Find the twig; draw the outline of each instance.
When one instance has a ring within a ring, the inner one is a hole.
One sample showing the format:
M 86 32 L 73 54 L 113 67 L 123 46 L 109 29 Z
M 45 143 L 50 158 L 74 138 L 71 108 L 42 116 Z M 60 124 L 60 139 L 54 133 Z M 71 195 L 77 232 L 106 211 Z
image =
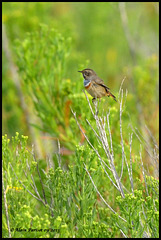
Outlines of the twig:
M 61 166 L 61 162 L 60 149 L 60 143 L 58 138 L 58 164 L 60 168 Z
M 120 98 L 120 94 L 122 89 L 123 84 L 126 78 L 126 76 L 125 76 L 122 81 L 120 87 L 119 91 L 118 98 Z
M 119 178 L 116 170 L 114 165 L 113 154 L 110 153 L 109 146 L 106 134 L 105 127 L 105 120 L 103 124 L 103 122 L 102 118 L 97 116 L 97 104 L 95 107 L 96 114 L 94 114 L 89 101 L 88 97 L 85 92 L 84 92 L 90 108 L 93 116 L 96 122 L 97 127 L 100 135 L 100 139 L 102 144 L 102 146 L 106 154 L 108 161 L 109 159 L 110 168 L 112 169 L 110 169 L 116 182 L 120 192 L 122 196 L 123 197 L 124 197 L 124 193 L 123 191 L 122 184 Z M 77 120 L 77 124 L 79 124 L 78 122 Z
M 158 177 L 159 174 L 158 168 L 159 162 L 159 154 L 156 153 L 155 149 L 153 150 L 153 154 L 152 152 L 152 148 L 148 143 L 146 140 L 141 134 L 137 128 L 134 129 L 132 125 L 130 123 L 130 126 L 135 135 L 138 139 L 140 143 L 144 146 L 144 148 L 149 156 L 151 161 L 152 159 L 153 161 L 152 161 L 151 162 L 155 168 L 155 175 L 156 173 Z M 153 163 L 153 162 L 154 161 L 156 164 L 155 166 Z M 138 134 L 136 133 L 138 132 Z M 140 138 L 139 136 L 140 134 Z M 141 139 L 142 137 L 142 141 Z M 137 129 L 137 132 L 136 131 Z
M 35 156 L 34 149 L 33 150 L 34 144 L 32 147 L 32 152 L 31 152 L 27 149 L 31 154 L 32 155 L 35 162 L 37 163 L 36 166 L 38 174 L 42 189 L 43 196 L 45 201 L 45 204 L 47 204 L 47 199 L 46 198 L 45 191 L 42 179 L 40 173 L 38 163 Z M 32 176 L 33 183 L 35 183 L 33 178 Z M 36 183 L 35 186 L 36 187 Z M 38 188 L 34 188 L 36 189 Z
M 145 185 L 147 196 L 149 196 L 147 185 L 146 180 L 145 174 L 145 170 L 143 164 L 141 150 L 142 152 L 142 147 L 140 144 L 140 157 L 142 169 L 142 171 L 144 179 Z
M 122 129 L 122 114 L 123 110 L 122 107 L 123 93 L 123 89 L 121 89 L 122 91 L 121 90 L 122 94 L 120 104 L 120 134 L 121 138 L 122 154 L 122 164 L 121 168 L 120 181 L 121 179 L 123 174 L 124 160 L 125 160 L 126 165 L 128 172 L 129 178 L 132 185 L 132 178 L 131 174 L 127 160 L 124 148 L 123 138 Z
M 99 195 L 102 200 L 109 209 L 115 214 L 116 214 L 116 213 L 105 200 L 100 193 L 97 188 L 89 172 L 86 167 L 85 162 L 84 165 L 85 169 L 88 174 L 93 185 L 96 191 Z M 118 217 L 124 221 L 125 222 L 127 222 L 125 219 L 118 215 Z
M 134 195 L 133 182 L 132 168 L 132 139 L 133 133 L 131 133 L 130 144 L 130 171 L 131 169 L 130 174 L 131 178 L 130 176 L 131 187 L 133 195 Z
M 127 237 L 122 230 L 122 228 L 121 230 L 119 226 L 116 221 L 116 226 L 117 226 L 124 237 L 127 238 Z
M 147 126 L 146 124 L 145 127 L 147 130 L 149 134 L 152 139 L 153 143 L 157 150 L 159 150 L 159 147 L 155 139 L 150 130 Z
M 5 211 L 6 215 L 6 219 L 8 230 L 9 238 L 12 238 L 11 235 L 10 225 L 8 212 L 8 208 L 7 201 L 6 192 L 4 184 L 3 173 L 3 166 L 2 169 L 2 186 L 3 190 L 4 202 Z M 2 163 L 3 165 L 3 160 Z
M 111 147 L 112 157 L 114 160 L 114 155 L 113 148 L 112 139 L 110 127 L 109 121 L 110 109 L 109 112 L 106 117 L 108 126 L 108 130 L 110 138 Z
M 99 143 L 100 143 L 101 140 L 98 134 L 97 133 L 88 120 L 87 118 L 86 120 L 88 124 L 91 128 L 96 136 Z
M 35 196 L 35 195 L 30 192 L 27 188 L 21 181 L 22 180 L 19 180 L 15 172 L 14 171 L 13 167 L 12 166 L 10 162 L 9 164 L 15 176 L 18 181 L 26 190 L 30 195 L 36 199 L 41 202 L 45 205 L 44 201 L 40 198 Z
M 85 95 L 88 102 L 88 104 L 90 108 L 92 114 L 95 119 L 95 115 L 92 108 L 89 100 L 87 96 L 85 91 L 83 90 L 82 90 Z
M 121 94 L 120 109 L 120 134 L 121 140 L 122 154 L 122 162 L 121 169 L 120 180 L 121 180 L 123 173 L 124 160 L 126 156 L 125 155 L 124 146 L 123 142 L 122 127 L 122 107 L 123 93 L 123 89 L 121 89 Z
M 40 195 L 37 188 L 33 177 L 31 173 L 31 180 L 32 178 L 33 186 L 31 182 L 30 185 L 35 192 L 38 196 L 40 199 Z M 30 166 L 27 160 L 26 159 L 27 166 L 29 170 L 30 173 L 31 168 L 30 170 Z M 25 175 L 26 179 L 28 179 L 28 177 L 27 173 L 23 170 L 23 171 Z
M 122 197 L 125 197 L 124 194 L 122 186 L 122 184 L 119 179 L 117 172 L 114 165 L 113 156 L 110 154 L 109 147 L 106 134 L 105 127 L 105 123 L 103 123 L 102 118 L 97 116 L 97 114 L 95 115 L 92 110 L 91 105 L 87 96 L 85 92 L 85 95 L 92 113 L 93 116 L 96 122 L 97 127 L 99 131 L 100 137 L 99 139 L 101 140 L 102 146 L 105 152 L 110 165 L 110 169 L 108 166 L 108 168 L 112 173 L 117 185 L 117 188 L 116 186 L 112 180 L 112 179 L 109 178 L 117 189 L 120 191 Z M 77 124 L 80 130 L 85 137 L 90 146 L 91 146 L 96 153 L 107 176 L 109 177 L 109 175 L 105 170 L 102 164 L 102 162 L 104 163 L 98 152 L 93 146 L 89 140 L 86 135 L 82 130 L 80 127 L 79 123 L 76 117 L 76 113 L 74 113 L 72 109 L 71 110 L 73 114 Z M 97 112 L 97 109 L 96 110 Z
M 88 143 L 90 145 L 97 155 L 100 161 L 101 165 L 103 168 L 105 172 L 109 179 L 112 183 L 117 189 L 118 190 L 120 191 L 119 187 L 117 186 L 116 185 L 110 177 L 106 170 L 105 169 L 103 165 L 104 164 L 111 172 L 111 170 L 108 166 L 103 160 L 98 152 L 98 150 L 94 148 L 94 147 L 91 143 L 86 135 L 82 130 L 76 116 L 76 112 L 75 114 L 71 108 L 72 115 L 73 114 L 77 124 L 80 130 L 84 136 Z

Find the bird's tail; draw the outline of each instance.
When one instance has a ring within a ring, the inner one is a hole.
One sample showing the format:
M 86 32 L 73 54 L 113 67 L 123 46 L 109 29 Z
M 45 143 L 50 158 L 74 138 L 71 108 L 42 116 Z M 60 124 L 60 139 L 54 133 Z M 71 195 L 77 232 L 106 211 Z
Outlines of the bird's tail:
M 117 103 L 116 97 L 110 92 L 108 92 L 108 97 L 111 96 Z

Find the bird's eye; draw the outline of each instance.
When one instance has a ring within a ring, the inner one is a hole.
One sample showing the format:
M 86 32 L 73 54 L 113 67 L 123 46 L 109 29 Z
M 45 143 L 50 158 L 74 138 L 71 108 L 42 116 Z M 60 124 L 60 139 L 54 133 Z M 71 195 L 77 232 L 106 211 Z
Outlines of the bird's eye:
M 86 76 L 89 76 L 89 72 L 87 71 L 85 72 Z

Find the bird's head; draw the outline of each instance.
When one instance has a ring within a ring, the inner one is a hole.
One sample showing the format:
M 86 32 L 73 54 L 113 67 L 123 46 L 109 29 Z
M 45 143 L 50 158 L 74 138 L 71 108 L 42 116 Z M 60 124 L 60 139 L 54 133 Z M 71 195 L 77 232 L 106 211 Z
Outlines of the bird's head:
M 80 72 L 81 72 L 85 80 L 92 80 L 93 77 L 97 76 L 95 72 L 91 69 L 88 68 L 81 71 L 77 71 Z

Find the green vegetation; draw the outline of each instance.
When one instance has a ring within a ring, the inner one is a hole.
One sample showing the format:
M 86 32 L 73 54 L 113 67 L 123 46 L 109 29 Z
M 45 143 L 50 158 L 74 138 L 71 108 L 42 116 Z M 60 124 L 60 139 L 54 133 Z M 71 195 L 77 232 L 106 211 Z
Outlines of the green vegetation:
M 105 238 L 126 237 L 159 237 L 158 174 L 159 109 L 158 66 L 158 3 L 18 3 L 7 3 L 2 4 L 3 24 L 3 46 L 2 59 L 3 63 L 2 74 L 3 79 L 2 90 L 2 145 L 3 167 L 3 193 L 4 197 L 2 211 L 3 226 L 2 231 L 4 239 L 10 236 L 14 238 L 64 237 Z M 100 102 L 92 104 L 91 97 L 83 91 L 83 78 L 77 71 L 88 67 L 95 70 L 111 90 L 117 99 L 117 103 L 111 98 L 103 98 Z
M 133 194 L 125 194 L 124 198 L 118 195 L 118 191 L 114 190 L 112 184 L 107 184 L 108 180 L 104 173 L 100 163 L 95 161 L 94 153 L 87 148 L 77 146 L 75 155 L 73 157 L 75 164 L 68 166 L 68 171 L 63 169 L 62 167 L 43 169 L 40 162 L 38 162 L 33 153 L 27 149 L 27 141 L 28 137 L 22 136 L 20 138 L 18 132 L 10 141 L 5 134 L 2 139 L 3 155 L 3 170 L 6 176 L 5 181 L 7 201 L 12 238 L 55 237 L 90 237 L 94 238 L 103 237 L 113 237 L 120 236 L 120 232 L 129 237 L 141 237 L 143 233 L 153 237 L 158 237 L 159 221 L 158 180 L 147 176 L 145 182 L 137 178 L 134 183 L 137 187 Z M 95 190 L 83 164 L 85 160 L 90 171 L 90 175 L 99 189 L 111 204 L 112 208 L 119 209 L 115 214 L 101 202 L 100 196 Z M 8 231 L 5 216 L 5 211 L 3 207 L 3 237 L 8 237 Z M 147 186 L 147 194 L 145 191 L 145 183 Z

